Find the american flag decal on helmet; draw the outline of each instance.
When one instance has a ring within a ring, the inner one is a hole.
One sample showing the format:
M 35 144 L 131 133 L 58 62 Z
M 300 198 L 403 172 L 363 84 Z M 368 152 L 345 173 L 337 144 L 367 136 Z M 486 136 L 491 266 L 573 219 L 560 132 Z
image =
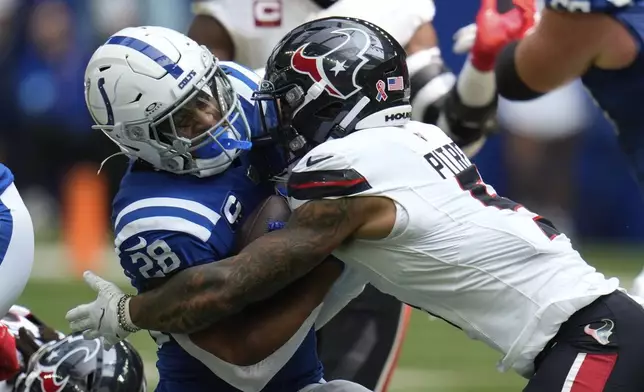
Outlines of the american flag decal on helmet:
M 396 77 L 388 77 L 387 80 L 387 87 L 388 91 L 402 91 L 404 88 L 403 78 L 402 76 L 398 76 Z

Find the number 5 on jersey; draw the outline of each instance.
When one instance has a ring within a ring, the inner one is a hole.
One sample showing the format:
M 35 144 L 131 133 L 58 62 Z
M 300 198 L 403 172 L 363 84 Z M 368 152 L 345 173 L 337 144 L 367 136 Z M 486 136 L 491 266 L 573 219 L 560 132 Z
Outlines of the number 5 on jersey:
M 471 196 L 481 202 L 484 206 L 507 210 L 516 211 L 523 206 L 507 198 L 499 196 L 495 194 L 489 194 L 487 188 L 474 164 L 468 168 L 455 175 L 455 177 L 460 187 L 465 191 L 469 191 Z M 552 241 L 560 233 L 550 221 L 536 214 L 533 220 L 543 233 Z

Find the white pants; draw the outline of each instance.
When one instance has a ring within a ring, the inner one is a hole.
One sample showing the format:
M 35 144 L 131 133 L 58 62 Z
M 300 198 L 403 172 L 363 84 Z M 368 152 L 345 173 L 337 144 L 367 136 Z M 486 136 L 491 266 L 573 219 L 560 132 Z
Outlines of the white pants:
M 590 125 L 593 118 L 594 109 L 586 96 L 586 93 L 580 80 L 576 80 L 536 99 L 528 101 L 510 101 L 500 98 L 498 104 L 498 114 L 499 122 L 510 132 L 519 136 L 530 137 L 542 140 L 551 140 L 570 137 L 583 130 Z
M 343 380 L 335 380 L 328 382 L 321 380 L 320 383 L 315 384 L 311 384 L 301 389 L 299 392 L 370 392 L 370 390 L 358 384 L 349 381 Z
M 4 316 L 22 293 L 30 276 L 34 257 L 34 232 L 31 217 L 13 182 L 0 196 L 0 317 Z

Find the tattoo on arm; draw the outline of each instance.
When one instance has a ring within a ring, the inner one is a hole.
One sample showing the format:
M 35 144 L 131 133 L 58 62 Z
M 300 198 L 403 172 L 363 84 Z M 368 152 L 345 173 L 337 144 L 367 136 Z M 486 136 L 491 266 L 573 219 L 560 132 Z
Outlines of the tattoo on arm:
M 264 235 L 244 248 L 238 255 L 221 261 L 194 267 L 181 271 L 162 286 L 132 298 L 129 307 L 132 322 L 140 328 L 175 333 L 190 333 L 204 329 L 226 316 L 238 312 L 249 304 L 269 297 L 293 281 L 309 272 L 363 224 L 365 215 L 359 208 L 359 204 L 355 198 L 343 198 L 335 200 L 317 200 L 306 203 L 293 212 L 286 228 Z

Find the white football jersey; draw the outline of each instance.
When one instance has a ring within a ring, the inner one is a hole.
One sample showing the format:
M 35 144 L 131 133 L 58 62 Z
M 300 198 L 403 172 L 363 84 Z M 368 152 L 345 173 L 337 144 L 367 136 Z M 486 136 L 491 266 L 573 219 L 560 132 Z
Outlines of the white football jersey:
M 310 199 L 361 196 L 384 196 L 395 201 L 397 208 L 396 224 L 389 236 L 380 240 L 354 240 L 336 249 L 334 255 L 363 274 L 378 289 L 406 303 L 440 317 L 461 329 L 470 337 L 484 342 L 505 355 L 500 364 L 500 370 L 513 368 L 526 377 L 531 376 L 535 357 L 571 315 L 600 296 L 613 292 L 620 286 L 617 278 L 607 279 L 584 261 L 565 235 L 557 233 L 550 223 L 514 202 L 496 195 L 494 189 L 483 182 L 476 168 L 459 148 L 436 126 L 409 121 L 405 126 L 363 129 L 341 139 L 332 140 L 315 147 L 295 166 L 289 180 L 290 205 L 295 209 Z
M 339 0 L 330 7 L 324 10 L 312 0 L 210 0 L 193 2 L 193 13 L 212 16 L 224 26 L 230 35 L 235 47 L 235 61 L 252 68 L 263 68 L 274 47 L 292 29 L 309 20 L 331 16 L 339 16 L 356 17 L 367 20 L 385 29 L 404 46 L 419 26 L 432 20 L 435 12 L 433 0 Z

